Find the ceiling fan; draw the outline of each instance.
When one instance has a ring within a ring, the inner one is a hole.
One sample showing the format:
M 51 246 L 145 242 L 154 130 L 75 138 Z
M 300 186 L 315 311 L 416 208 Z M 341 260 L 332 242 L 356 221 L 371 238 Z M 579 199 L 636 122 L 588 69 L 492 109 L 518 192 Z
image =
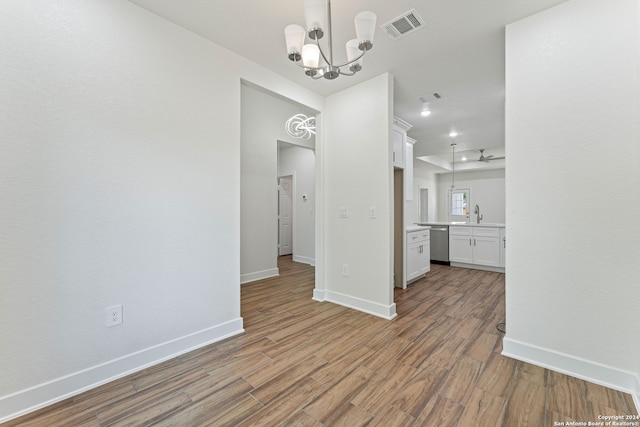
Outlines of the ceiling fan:
M 496 157 L 493 155 L 484 156 L 484 153 L 485 149 L 479 149 L 480 155 L 478 161 L 483 162 L 488 162 L 492 160 L 496 160 L 505 159 L 505 157 L 504 156 L 500 157 Z

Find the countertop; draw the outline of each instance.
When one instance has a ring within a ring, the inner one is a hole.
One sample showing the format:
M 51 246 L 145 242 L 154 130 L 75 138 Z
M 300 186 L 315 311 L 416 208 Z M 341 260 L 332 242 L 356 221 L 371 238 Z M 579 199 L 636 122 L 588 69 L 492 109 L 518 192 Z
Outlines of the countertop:
M 423 223 L 425 224 L 419 223 L 415 226 L 423 226 L 427 225 L 436 226 L 440 225 L 455 226 L 483 227 L 490 227 L 505 228 L 505 224 L 501 223 L 497 223 L 481 222 L 479 225 L 474 222 L 464 223 L 446 222 L 442 222 L 434 221 L 433 222 Z
M 428 226 L 416 224 L 417 225 L 413 225 L 409 226 L 406 228 L 406 232 L 411 232 L 429 229 L 432 227 Z

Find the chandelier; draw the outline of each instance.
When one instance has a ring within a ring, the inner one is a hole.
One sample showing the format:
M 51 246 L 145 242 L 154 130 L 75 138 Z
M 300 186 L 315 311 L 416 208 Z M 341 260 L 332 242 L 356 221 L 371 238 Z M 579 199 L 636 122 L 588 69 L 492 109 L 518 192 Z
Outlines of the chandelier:
M 285 124 L 285 128 L 288 134 L 293 137 L 307 140 L 311 138 L 312 135 L 315 135 L 316 124 L 315 123 L 315 117 L 308 117 L 303 114 L 297 114 L 288 119 Z
M 335 65 L 333 55 L 331 20 L 331 0 L 304 0 L 304 12 L 307 31 L 301 26 L 294 24 L 289 25 L 284 29 L 288 55 L 289 59 L 305 70 L 305 74 L 314 79 L 325 78 L 331 80 L 337 78 L 340 74 L 351 76 L 362 69 L 362 63 L 364 54 L 372 48 L 377 16 L 373 12 L 365 11 L 358 13 L 355 17 L 356 38 L 348 41 L 346 45 L 347 62 Z M 319 41 L 325 34 L 325 29 L 328 37 L 326 51 L 321 46 Z M 315 42 L 305 44 L 306 35 Z

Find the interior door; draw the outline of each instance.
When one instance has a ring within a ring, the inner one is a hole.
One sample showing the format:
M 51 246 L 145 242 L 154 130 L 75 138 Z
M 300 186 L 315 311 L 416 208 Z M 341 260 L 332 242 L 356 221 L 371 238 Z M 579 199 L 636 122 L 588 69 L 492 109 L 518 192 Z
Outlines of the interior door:
M 292 205 L 293 193 L 292 176 L 279 177 L 278 186 L 278 213 L 279 235 L 279 256 L 292 254 Z

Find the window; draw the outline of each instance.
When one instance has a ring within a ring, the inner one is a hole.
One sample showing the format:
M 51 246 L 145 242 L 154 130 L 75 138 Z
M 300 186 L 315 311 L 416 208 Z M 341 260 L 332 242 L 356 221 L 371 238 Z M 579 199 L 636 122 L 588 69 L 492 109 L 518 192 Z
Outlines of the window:
M 470 189 L 454 189 L 449 191 L 449 205 L 448 216 L 450 222 L 460 222 L 469 223 L 469 211 Z

